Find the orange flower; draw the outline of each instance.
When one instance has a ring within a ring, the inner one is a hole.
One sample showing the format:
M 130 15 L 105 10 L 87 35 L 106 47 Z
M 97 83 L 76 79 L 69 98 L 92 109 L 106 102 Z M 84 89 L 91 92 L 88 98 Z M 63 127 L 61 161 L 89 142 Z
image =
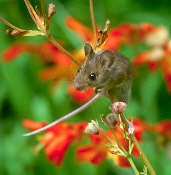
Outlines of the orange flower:
M 168 92 L 171 93 L 171 53 L 169 56 L 169 54 L 165 56 L 162 61 L 161 65 L 161 69 L 163 73 L 163 75 L 165 79 L 166 84 L 168 89 Z
M 3 57 L 4 61 L 5 61 L 7 62 L 12 60 L 21 54 L 25 52 L 34 52 L 35 50 L 35 46 L 33 44 L 27 43 L 17 43 L 13 45 L 7 49 L 3 52 Z
M 153 25 L 148 23 L 143 23 L 139 25 L 139 31 L 138 29 L 139 35 L 139 37 L 141 41 L 144 41 L 148 34 L 155 31 L 156 29 L 157 28 Z
M 161 48 L 157 48 L 141 53 L 134 58 L 133 60 L 133 64 L 137 66 L 146 65 L 148 65 L 151 72 L 152 71 L 156 71 L 159 67 L 162 72 L 168 89 L 168 92 L 171 93 L 171 49 L 169 50 L 164 46 Z
M 127 44 L 133 42 L 131 41 L 134 37 L 132 36 L 135 35 L 135 26 L 130 24 L 122 24 L 121 26 L 114 28 L 110 29 L 112 30 L 108 32 L 108 37 L 103 47 L 103 49 L 115 49 L 113 50 L 119 49 L 120 45 L 123 43 Z M 66 23 L 68 27 L 80 35 L 83 40 L 86 41 L 93 43 L 94 40 L 93 36 L 93 32 L 88 28 L 75 19 L 71 17 L 67 17 L 69 18 L 66 18 Z
M 150 70 L 150 71 L 154 71 L 158 69 L 159 67 L 162 72 L 168 89 L 169 94 L 170 92 L 171 94 L 171 42 L 169 38 L 168 30 L 166 28 L 162 27 L 160 27 L 148 26 L 148 32 L 145 33 L 147 34 L 143 36 L 143 42 L 144 42 L 152 48 L 148 50 L 143 52 L 136 56 L 133 60 L 133 64 L 137 66 L 146 65 L 148 65 Z
M 46 80 L 56 80 L 65 79 L 69 80 L 73 79 L 74 75 L 76 71 L 77 67 L 68 57 L 57 49 L 51 42 L 46 42 L 39 45 L 36 45 L 27 43 L 23 43 L 15 44 L 4 52 L 4 60 L 9 61 L 13 59 L 21 53 L 26 52 L 34 53 L 40 57 L 42 61 L 47 62 L 52 64 L 41 71 L 40 75 L 41 79 Z M 159 30 L 164 31 L 155 27 L 150 24 L 142 24 L 138 25 L 130 24 L 121 24 L 119 27 L 113 28 L 108 32 L 108 37 L 106 41 L 103 46 L 103 49 L 119 49 L 122 44 L 127 44 L 131 45 L 140 42 L 145 42 L 146 38 L 147 38 L 149 33 Z M 84 41 L 87 41 L 93 43 L 93 32 L 89 28 L 85 26 L 75 19 L 69 16 L 66 20 L 66 25 L 71 29 L 78 33 L 82 37 Z M 84 56 L 82 48 L 81 50 L 75 51 L 74 54 L 80 61 L 80 62 L 84 61 Z M 146 63 L 150 60 L 141 56 L 141 59 L 137 58 L 135 62 L 139 62 L 140 65 L 141 62 Z M 154 61 L 150 61 L 149 66 L 150 64 L 152 70 L 157 66 Z M 167 80 L 170 76 L 166 73 Z M 162 32 L 157 32 L 160 33 Z
M 45 152 L 50 160 L 58 166 L 60 166 L 69 147 L 73 142 L 80 140 L 81 136 L 82 137 L 84 129 L 87 124 L 85 123 L 74 124 L 70 124 L 65 122 L 60 122 L 62 123 L 57 124 L 54 126 L 50 128 L 49 128 L 45 131 L 44 131 L 46 134 L 39 137 L 38 140 L 43 144 L 45 148 Z M 24 120 L 23 123 L 25 127 L 31 130 L 39 129 L 40 128 L 47 125 L 46 123 L 42 123 L 36 122 L 29 120 Z
M 50 161 L 54 162 L 57 166 L 60 166 L 61 165 L 64 158 L 67 150 L 71 144 L 73 140 L 74 139 L 72 135 L 61 135 L 57 136 L 55 135 L 51 135 L 48 140 L 47 139 L 45 143 L 44 141 L 45 147 L 45 152 L 47 155 Z M 42 140 L 43 143 L 43 140 L 44 139 L 40 139 L 40 141 Z
M 134 134 L 135 136 L 138 141 L 141 142 L 142 140 L 142 135 L 144 131 L 145 127 L 145 123 L 142 121 L 138 119 L 134 119 L 133 121 L 134 129 L 135 127 Z M 125 168 L 130 168 L 131 166 L 129 162 L 126 157 L 114 154 L 108 153 L 109 158 L 113 159 L 114 163 L 119 166 Z M 123 135 L 123 130 L 119 128 L 121 123 L 118 123 L 118 127 L 116 127 L 115 126 L 114 131 L 118 139 L 122 145 L 126 150 L 128 150 L 127 146 L 126 141 Z M 135 145 L 133 146 L 132 155 L 135 155 L 133 156 L 138 157 L 140 156 L 138 151 L 135 146 Z M 106 132 L 106 133 L 110 139 L 115 140 L 115 138 L 113 138 L 112 133 L 110 130 Z
M 63 160 L 70 145 L 74 143 L 78 143 L 83 136 L 84 135 L 84 131 L 87 125 L 87 123 L 70 124 L 66 122 L 62 122 L 45 130 L 43 135 L 38 137 L 38 141 L 44 146 L 45 152 L 50 160 L 58 166 L 60 166 Z M 99 131 L 99 135 L 87 135 L 90 140 L 90 144 L 77 147 L 76 152 L 78 162 L 89 162 L 95 165 L 99 164 L 107 158 L 112 159 L 115 163 L 117 165 L 121 167 L 127 168 L 131 167 L 127 159 L 119 154 L 111 153 L 111 151 L 117 152 L 116 148 L 111 148 L 106 146 L 106 144 L 111 144 L 110 140 L 116 142 L 115 138 L 112 131 L 110 130 L 105 131 L 105 135 L 100 129 Z M 142 141 L 142 135 L 145 129 L 149 130 L 148 129 L 149 126 L 143 121 L 138 119 L 134 119 L 133 124 L 135 128 L 134 134 L 137 140 L 140 142 Z M 117 123 L 119 124 L 115 127 L 113 129 L 118 139 L 122 145 L 126 150 L 128 149 L 126 143 L 122 129 L 120 127 L 120 122 Z M 24 120 L 23 125 L 30 130 L 35 130 L 47 125 L 46 123 L 35 122 L 31 120 Z M 152 130 L 159 133 L 163 133 L 165 127 L 165 131 L 169 131 L 170 124 L 166 125 L 166 120 L 163 124 L 156 126 L 155 124 L 155 129 Z M 132 155 L 139 158 L 139 154 L 135 146 L 133 146 Z M 122 148 L 118 145 L 120 149 Z
M 110 151 L 117 151 L 112 149 L 105 146 L 106 143 L 110 143 L 110 142 L 106 136 L 106 135 L 114 142 L 116 141 L 114 136 L 111 130 L 106 131 L 105 134 L 105 136 L 101 130 L 99 132 L 99 135 L 89 135 L 91 142 L 89 145 L 86 145 L 78 147 L 77 152 L 77 159 L 81 162 L 89 162 L 93 164 L 98 164 L 108 157 L 114 161 L 116 165 L 121 166 L 119 167 L 129 168 L 131 167 L 128 160 L 123 156 L 122 156 L 115 154 L 110 153 Z M 135 130 L 134 134 L 138 141 L 141 142 L 142 140 L 142 135 L 144 131 L 144 122 L 140 121 L 142 120 L 134 119 L 133 124 L 135 128 Z M 122 130 L 120 128 L 119 130 L 119 125 L 113 129 L 116 135 L 120 142 L 127 151 L 127 147 L 126 142 L 123 136 Z M 132 153 L 135 157 L 139 157 L 140 156 L 135 146 L 135 144 L 132 151 Z M 99 136 L 100 134 L 100 138 Z
M 129 162 L 126 157 L 123 156 L 113 155 L 111 157 L 116 165 L 121 167 L 124 168 L 131 168 L 131 166 Z
M 88 28 L 75 19 L 76 18 L 71 17 L 67 17 L 65 21 L 66 25 L 71 29 L 80 35 L 83 40 L 85 41 L 92 42 L 93 40 L 93 32 Z
M 153 126 L 153 132 L 155 132 L 162 135 L 163 137 L 167 139 L 171 139 L 171 120 L 167 120 L 163 121 Z
M 16 58 L 18 55 L 23 53 L 26 52 L 34 54 L 36 54 L 41 60 L 42 61 L 46 63 L 52 63 L 48 67 L 43 69 L 40 73 L 40 75 L 41 79 L 46 80 L 54 80 L 52 79 L 58 80 L 65 79 L 69 80 L 73 79 L 75 71 L 76 71 L 77 67 L 67 56 L 57 49 L 54 45 L 49 42 L 45 42 L 39 45 L 38 45 L 27 43 L 18 43 L 13 45 L 3 52 L 3 59 L 6 61 L 10 61 Z
M 105 49 L 109 49 L 118 50 L 122 43 L 123 44 L 131 44 L 133 40 L 135 33 L 135 26 L 131 24 L 123 24 L 118 27 L 111 29 L 108 34 L 108 38 L 105 43 L 104 48 Z
M 36 130 L 43 127 L 47 125 L 47 123 L 45 122 L 39 123 L 41 122 L 37 122 L 30 120 L 25 119 L 24 121 L 23 119 L 23 126 L 28 129 L 31 130 Z
M 146 51 L 142 53 L 141 53 L 135 57 L 134 56 L 133 63 L 134 65 L 139 66 L 144 65 L 148 65 L 150 70 L 151 71 L 155 71 L 160 65 L 160 60 L 162 59 L 163 55 L 163 53 L 160 53 L 160 50 L 156 51 L 158 50 L 152 50 L 150 51 Z
M 43 54 L 46 59 L 47 63 L 48 61 L 56 63 L 56 65 L 67 67 L 71 65 L 72 64 L 74 63 L 70 60 L 70 58 L 68 57 L 60 51 L 59 50 L 58 48 L 51 43 L 49 42 L 46 42 L 42 43 L 42 44 L 38 46 L 40 50 L 39 51 Z
M 133 123 L 135 130 L 134 134 L 137 140 L 140 142 L 142 141 L 142 137 L 143 133 L 145 130 L 147 124 L 143 121 L 141 119 L 135 118 L 133 119 Z
M 94 92 L 93 88 L 89 88 L 89 89 L 83 91 L 79 91 L 75 89 L 73 85 L 71 85 L 68 87 L 68 91 L 71 96 L 72 96 L 73 100 L 79 103 L 84 103 L 86 102 L 93 97 L 94 93 Z
M 99 164 L 106 159 L 107 155 L 107 152 L 108 150 L 104 143 L 99 136 L 95 135 L 89 135 L 89 136 L 91 140 L 91 144 L 89 145 L 87 145 L 81 146 L 77 148 L 77 153 L 76 151 L 78 161 L 83 162 L 89 162 L 95 165 Z

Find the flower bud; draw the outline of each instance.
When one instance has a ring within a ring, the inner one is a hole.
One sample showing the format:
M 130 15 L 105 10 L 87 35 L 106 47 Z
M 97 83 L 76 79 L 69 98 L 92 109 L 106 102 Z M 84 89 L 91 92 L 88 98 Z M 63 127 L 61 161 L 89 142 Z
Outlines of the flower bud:
M 108 124 L 108 126 L 109 124 L 111 128 L 115 127 L 117 125 L 118 121 L 118 114 L 112 113 L 108 114 L 106 117 L 106 121 Z
M 111 104 L 110 108 L 112 112 L 116 114 L 120 114 L 120 113 L 124 112 L 125 108 L 126 110 L 127 104 L 124 102 L 116 102 L 112 104 Z
M 88 134 L 98 134 L 99 132 L 99 125 L 97 121 L 91 120 L 90 124 L 89 122 L 88 125 L 85 130 L 85 133 Z

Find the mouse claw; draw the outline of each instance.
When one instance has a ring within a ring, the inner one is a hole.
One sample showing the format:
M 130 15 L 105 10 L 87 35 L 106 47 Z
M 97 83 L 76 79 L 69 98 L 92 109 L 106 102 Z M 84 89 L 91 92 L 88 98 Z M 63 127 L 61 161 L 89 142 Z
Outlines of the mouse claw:
M 114 103 L 110 105 L 110 109 L 111 109 L 113 113 L 119 114 L 124 112 L 127 106 L 128 105 L 124 102 L 114 102 Z
M 133 123 L 126 119 L 127 122 L 129 127 L 128 126 L 128 131 L 129 135 L 135 134 L 134 133 L 135 127 L 134 129 Z

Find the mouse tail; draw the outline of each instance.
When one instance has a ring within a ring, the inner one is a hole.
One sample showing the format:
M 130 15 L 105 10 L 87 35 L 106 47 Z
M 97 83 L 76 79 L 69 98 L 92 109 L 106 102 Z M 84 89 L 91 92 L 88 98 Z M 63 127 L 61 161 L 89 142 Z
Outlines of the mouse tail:
M 69 118 L 70 118 L 75 115 L 79 113 L 85 109 L 97 100 L 101 95 L 100 93 L 97 93 L 95 96 L 86 103 L 80 107 L 68 114 L 67 114 L 64 116 L 58 119 L 47 125 L 46 126 L 31 132 L 25 134 L 22 136 L 30 136 L 36 134 L 45 130 L 57 124 L 58 123 L 63 121 Z

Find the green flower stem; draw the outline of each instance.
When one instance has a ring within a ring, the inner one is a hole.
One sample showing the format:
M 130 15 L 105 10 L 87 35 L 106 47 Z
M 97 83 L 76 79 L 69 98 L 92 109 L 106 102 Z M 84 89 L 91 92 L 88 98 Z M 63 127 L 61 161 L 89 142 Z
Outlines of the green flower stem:
M 117 137 L 113 129 L 113 128 L 110 127 L 110 125 L 106 119 L 107 118 L 102 118 L 102 119 L 105 123 L 109 129 L 110 129 L 116 140 L 116 142 L 120 147 L 125 154 L 127 152 L 123 146 L 120 141 Z
M 134 162 L 131 156 L 129 154 L 127 158 L 132 168 L 136 175 L 140 175 L 140 174 L 135 164 L 134 163 Z
M 133 159 L 132 159 L 131 155 L 128 155 L 130 154 L 126 151 L 117 137 L 114 131 L 113 132 L 113 128 L 111 128 L 108 122 L 106 119 L 106 118 L 101 119 L 103 120 L 110 130 L 111 129 L 111 131 L 113 134 L 115 138 L 117 143 L 121 148 L 123 152 L 127 158 L 132 168 L 136 175 L 140 175 L 140 174 L 135 164 L 134 163 Z
M 139 152 L 142 159 L 146 165 L 151 175 L 156 175 L 156 174 L 153 168 L 145 154 L 139 144 L 134 135 L 132 135 L 134 134 L 130 135 L 132 140 L 136 147 L 138 151 Z M 121 118 L 122 121 L 128 130 L 129 126 L 123 113 L 120 114 Z
M 156 174 L 152 166 L 148 160 L 145 154 L 139 144 L 137 140 L 133 134 L 131 137 L 133 141 L 133 142 L 135 145 L 137 149 L 140 154 L 140 155 L 147 167 L 151 175 L 156 175 Z

